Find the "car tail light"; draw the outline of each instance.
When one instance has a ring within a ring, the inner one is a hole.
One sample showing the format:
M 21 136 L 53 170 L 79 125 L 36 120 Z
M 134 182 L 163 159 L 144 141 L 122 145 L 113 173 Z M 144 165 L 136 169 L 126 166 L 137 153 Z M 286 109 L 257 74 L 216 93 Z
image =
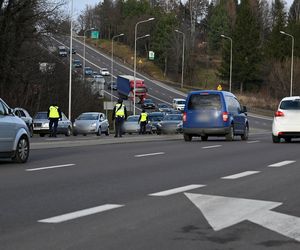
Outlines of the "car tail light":
M 187 120 L 187 113 L 185 111 L 183 114 L 183 122 L 186 122 Z
M 283 117 L 284 115 L 285 114 L 281 111 L 276 111 L 275 113 L 275 117 Z
M 223 121 L 226 122 L 228 121 L 228 112 L 223 112 L 222 118 L 223 116 Z

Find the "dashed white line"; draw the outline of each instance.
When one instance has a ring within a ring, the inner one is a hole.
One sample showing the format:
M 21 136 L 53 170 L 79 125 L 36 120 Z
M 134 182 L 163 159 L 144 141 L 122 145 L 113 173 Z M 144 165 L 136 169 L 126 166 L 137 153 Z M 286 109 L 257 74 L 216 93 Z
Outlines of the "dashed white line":
M 192 184 L 193 185 L 189 185 L 185 186 L 172 189 L 168 190 L 155 193 L 149 194 L 149 196 L 167 196 L 183 192 L 194 189 L 203 187 L 206 185 L 202 185 Z
M 246 143 L 251 144 L 261 142 L 258 140 L 254 140 L 256 141 L 249 141 Z
M 26 169 L 26 171 L 36 171 L 45 170 L 59 168 L 74 166 L 76 165 L 74 164 L 63 164 L 65 165 L 60 165 L 52 166 L 37 168 Z
M 256 174 L 261 172 L 259 171 L 247 171 L 243 172 L 236 174 L 220 178 L 223 179 L 236 179 L 251 175 Z
M 165 152 L 155 152 L 157 153 L 153 153 L 143 154 L 133 156 L 138 158 L 141 157 L 151 156 L 160 155 L 166 154 L 165 153 Z
M 203 149 L 208 149 L 215 148 L 222 147 L 222 145 L 213 145 L 211 146 L 207 146 L 201 148 Z
M 291 161 L 287 160 L 288 161 L 284 161 L 269 165 L 268 167 L 280 167 L 290 164 L 295 163 L 295 161 Z
M 104 205 L 103 205 L 78 211 L 65 214 L 49 218 L 40 220 L 37 222 L 46 223 L 59 223 L 74 219 L 90 215 L 106 211 L 122 207 L 125 205 L 111 204 L 106 204 Z

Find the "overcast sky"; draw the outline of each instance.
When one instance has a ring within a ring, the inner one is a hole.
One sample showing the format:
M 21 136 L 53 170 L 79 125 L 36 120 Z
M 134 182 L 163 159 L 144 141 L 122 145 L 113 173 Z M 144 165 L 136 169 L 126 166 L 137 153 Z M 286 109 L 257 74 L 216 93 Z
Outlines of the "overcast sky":
M 85 9 L 86 5 L 88 5 L 95 6 L 93 5 L 100 3 L 98 2 L 103 2 L 100 0 L 73 0 L 74 8 L 74 12 L 77 17 L 81 12 L 82 11 Z M 291 3 L 292 5 L 293 0 L 284 0 L 287 2 L 287 6 L 290 7 Z M 272 0 L 270 0 L 271 3 Z

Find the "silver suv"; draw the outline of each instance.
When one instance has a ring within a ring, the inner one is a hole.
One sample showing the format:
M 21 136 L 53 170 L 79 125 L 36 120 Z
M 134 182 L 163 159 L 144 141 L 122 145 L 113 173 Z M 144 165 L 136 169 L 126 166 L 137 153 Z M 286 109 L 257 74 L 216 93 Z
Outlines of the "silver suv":
M 7 104 L 0 98 L 0 158 L 10 158 L 16 162 L 21 163 L 25 163 L 28 159 L 30 148 L 29 135 L 29 131 L 27 126 L 25 122 L 21 119 L 13 114 L 13 110 L 9 108 Z

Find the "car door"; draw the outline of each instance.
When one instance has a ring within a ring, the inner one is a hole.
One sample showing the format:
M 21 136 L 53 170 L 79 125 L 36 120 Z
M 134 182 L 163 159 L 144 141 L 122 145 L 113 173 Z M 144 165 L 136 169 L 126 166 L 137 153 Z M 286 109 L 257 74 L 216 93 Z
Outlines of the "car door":
M 237 99 L 233 97 L 231 97 L 231 99 L 233 107 L 234 112 L 233 113 L 234 124 L 235 132 L 241 134 L 245 133 L 244 132 L 246 120 L 246 117 L 245 112 L 244 114 L 241 106 Z
M 16 132 L 16 125 L 13 121 L 14 116 L 7 114 L 9 113 L 7 108 L 1 100 L 0 101 L 0 152 L 7 152 L 12 151 Z

